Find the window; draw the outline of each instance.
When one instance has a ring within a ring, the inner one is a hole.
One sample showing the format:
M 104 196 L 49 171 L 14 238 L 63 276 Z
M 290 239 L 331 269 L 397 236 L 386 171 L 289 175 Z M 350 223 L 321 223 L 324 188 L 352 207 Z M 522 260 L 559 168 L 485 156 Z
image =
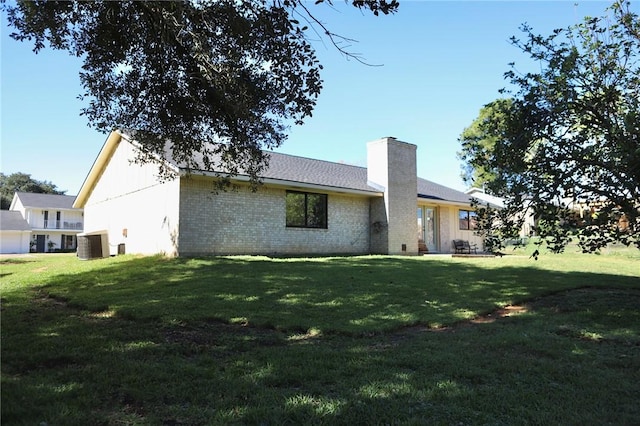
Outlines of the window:
M 73 235 L 62 235 L 62 249 L 74 249 L 75 247 L 75 239 Z
M 327 228 L 327 194 L 320 194 L 299 192 L 287 191 L 286 196 L 286 227 L 317 228 Z
M 467 210 L 459 210 L 459 229 L 464 230 L 475 230 L 477 227 L 477 217 L 476 212 Z

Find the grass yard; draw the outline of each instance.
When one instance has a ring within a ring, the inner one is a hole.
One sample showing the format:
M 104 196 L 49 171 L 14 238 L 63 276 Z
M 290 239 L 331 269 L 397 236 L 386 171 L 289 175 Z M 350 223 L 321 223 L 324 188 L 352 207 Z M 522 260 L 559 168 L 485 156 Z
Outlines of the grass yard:
M 600 255 L 545 254 L 536 262 L 520 252 L 500 258 L 400 257 L 369 256 L 301 259 L 246 257 L 183 259 L 125 256 L 93 261 L 78 261 L 74 255 L 36 255 L 0 258 L 2 363 L 1 424 L 49 425 L 360 424 L 440 424 L 444 425 L 507 424 L 640 424 L 640 250 L 614 248 Z

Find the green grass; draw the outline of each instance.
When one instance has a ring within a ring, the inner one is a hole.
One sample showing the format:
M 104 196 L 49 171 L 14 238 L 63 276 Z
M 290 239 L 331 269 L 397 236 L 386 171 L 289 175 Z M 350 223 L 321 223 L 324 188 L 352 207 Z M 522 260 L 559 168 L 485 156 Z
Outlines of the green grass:
M 45 255 L 0 259 L 2 310 L 2 424 L 347 424 L 638 424 L 640 410 L 640 251 L 613 249 L 598 255 L 544 255 L 536 262 L 520 250 L 502 258 L 392 257 L 371 256 L 300 259 L 245 257 L 186 259 L 124 256 L 94 261 L 79 261 L 72 255 Z M 510 304 L 523 304 L 524 313 L 499 319 L 491 312 Z M 475 324 L 468 320 L 487 314 Z

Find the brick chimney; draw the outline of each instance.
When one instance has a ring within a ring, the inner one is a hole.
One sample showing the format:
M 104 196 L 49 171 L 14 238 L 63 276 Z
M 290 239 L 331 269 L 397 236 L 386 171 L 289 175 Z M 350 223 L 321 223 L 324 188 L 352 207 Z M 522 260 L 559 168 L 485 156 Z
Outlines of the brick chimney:
M 391 136 L 367 143 L 367 160 L 368 180 L 370 185 L 379 189 L 384 192 L 384 197 L 372 201 L 370 214 L 371 252 L 381 254 L 418 254 L 417 218 L 416 214 L 417 204 L 417 186 L 416 145 L 400 141 Z

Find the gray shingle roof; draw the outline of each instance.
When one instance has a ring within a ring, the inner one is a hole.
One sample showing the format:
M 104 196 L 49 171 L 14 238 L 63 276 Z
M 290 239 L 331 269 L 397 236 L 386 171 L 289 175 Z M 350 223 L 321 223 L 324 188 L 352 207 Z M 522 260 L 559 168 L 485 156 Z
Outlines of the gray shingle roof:
M 7 231 L 27 231 L 31 230 L 30 226 L 19 211 L 0 210 L 0 230 Z
M 463 203 L 467 204 L 471 202 L 471 197 L 465 193 L 425 179 L 418 178 L 418 197 L 421 198 Z
M 272 179 L 331 187 L 364 191 L 377 194 L 381 192 L 368 184 L 367 169 L 363 167 L 308 158 L 273 152 L 269 152 L 270 159 L 269 166 L 262 174 L 262 179 Z M 465 193 L 425 179 L 418 178 L 418 197 L 428 199 L 469 204 L 472 198 Z M 168 143 L 164 153 L 172 165 L 180 168 L 176 161 L 172 159 Z M 201 160 L 196 153 L 195 163 L 202 164 Z
M 35 193 L 17 192 L 18 196 L 25 207 L 40 208 L 63 209 L 72 209 L 72 205 L 75 199 L 75 196 L 65 195 L 47 194 Z
M 271 157 L 268 170 L 263 174 L 263 178 L 268 178 L 313 184 L 341 188 L 355 189 L 374 192 L 380 191 L 367 184 L 367 168 L 313 159 L 277 153 L 270 153 Z M 425 179 L 418 178 L 417 185 L 418 191 L 417 197 L 421 198 L 469 204 L 472 198 L 465 193 Z
M 367 184 L 367 169 L 362 167 L 326 161 L 307 158 L 272 152 L 270 154 L 269 168 L 263 173 L 262 177 L 266 179 L 273 179 L 319 185 L 338 188 L 353 189 L 378 193 L 377 189 Z

